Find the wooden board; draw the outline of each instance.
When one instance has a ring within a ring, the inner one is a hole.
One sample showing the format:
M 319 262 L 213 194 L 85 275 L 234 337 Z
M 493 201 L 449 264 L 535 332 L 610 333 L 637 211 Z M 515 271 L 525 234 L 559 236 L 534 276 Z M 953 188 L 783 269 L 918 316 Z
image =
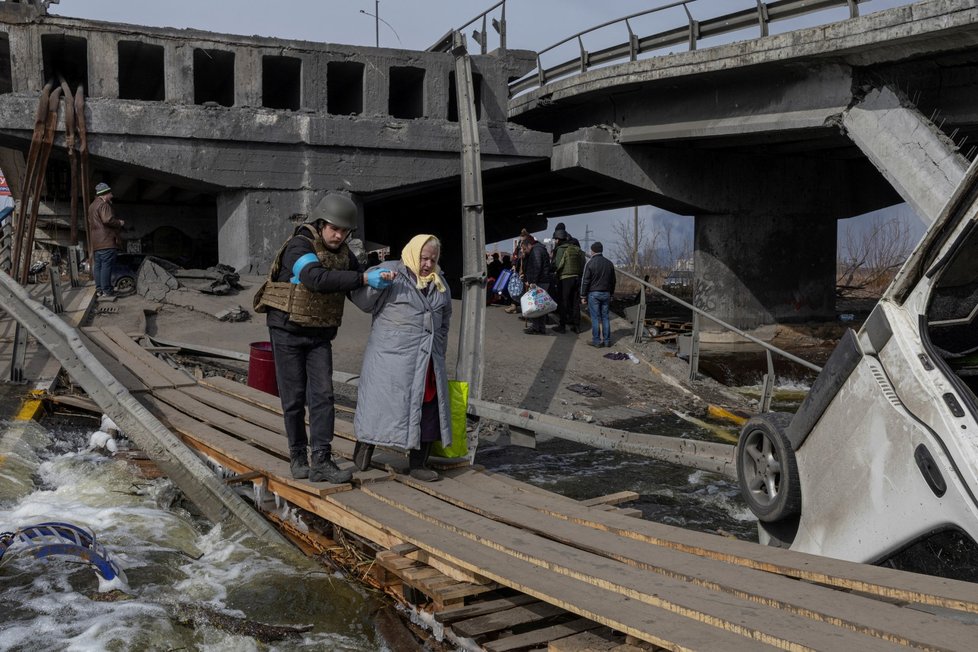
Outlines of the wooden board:
M 186 414 L 214 428 L 221 430 L 287 459 L 289 455 L 288 441 L 282 429 L 272 431 L 241 420 L 223 411 L 204 404 L 176 389 L 155 389 L 154 396 Z
M 598 628 L 598 624 L 586 619 L 577 619 L 564 623 L 545 627 L 520 634 L 498 639 L 483 646 L 490 652 L 508 652 L 514 650 L 521 650 L 531 646 L 545 644 L 553 640 Z
M 200 380 L 199 384 L 203 386 L 237 398 L 241 400 L 280 416 L 283 414 L 280 401 L 276 396 L 261 391 L 233 380 L 217 376 L 211 376 Z M 344 439 L 355 440 L 352 424 L 342 419 L 337 418 L 334 429 L 336 435 Z M 348 412 L 352 414 L 353 410 L 336 404 L 335 409 L 337 413 Z
M 99 342 L 100 339 L 109 347 L 110 343 L 101 332 L 91 333 L 84 328 L 78 331 L 78 335 L 81 342 L 115 379 L 131 393 L 143 392 L 147 391 L 148 386 L 140 377 L 129 370 L 109 352 L 102 348 Z M 116 347 L 111 347 L 114 351 Z
M 518 594 L 511 597 L 501 598 L 475 603 L 440 612 L 433 615 L 436 621 L 443 624 L 450 624 L 457 621 L 497 612 L 539 601 L 529 595 Z
M 190 445 L 199 450 L 205 448 L 209 451 L 219 453 L 223 459 L 235 462 L 234 470 L 239 473 L 247 473 L 253 471 L 260 471 L 264 477 L 271 477 L 277 482 L 320 497 L 332 493 L 349 490 L 350 485 L 335 485 L 328 483 L 316 483 L 291 478 L 288 462 L 229 435 L 216 430 L 196 420 L 154 397 L 144 397 L 140 400 L 165 424 L 186 439 L 191 439 Z
M 743 599 L 738 596 L 638 568 L 485 518 L 398 483 L 367 487 L 363 491 L 415 517 L 498 551 L 549 570 L 658 608 L 756 640 L 784 648 L 887 650 L 896 648 L 894 644 L 865 634 L 844 629 L 767 605 Z
M 974 627 L 826 587 L 799 582 L 793 579 L 628 539 L 623 539 L 611 533 L 585 528 L 508 500 L 477 484 L 447 478 L 438 483 L 420 483 L 405 477 L 404 481 L 437 497 L 493 519 L 516 526 L 641 569 L 665 575 L 701 586 L 726 592 L 760 604 L 765 604 L 837 626 L 906 645 L 922 645 L 939 641 L 951 649 L 967 649 L 975 634 Z
M 407 517 L 404 512 L 360 491 L 329 495 L 325 501 L 342 509 L 353 522 L 368 524 L 388 532 L 393 536 L 438 554 L 461 566 L 485 575 L 497 582 L 564 609 L 670 650 L 772 650 L 769 646 L 628 598 L 618 593 L 561 575 L 459 536 L 448 530 Z
M 517 491 L 513 489 L 513 480 L 501 481 L 492 474 L 485 474 L 478 482 L 484 490 L 565 520 L 594 529 L 607 531 L 630 540 L 643 542 L 691 553 L 699 556 L 815 582 L 909 602 L 915 602 L 974 613 L 978 613 L 978 591 L 973 583 L 911 573 L 791 551 L 694 531 L 587 508 L 572 501 L 550 501 L 533 491 Z
M 171 386 L 176 387 L 195 385 L 196 381 L 192 376 L 180 370 L 174 368 L 140 346 L 127 334 L 120 328 L 113 326 L 109 326 L 101 329 L 118 347 L 165 379 Z
M 453 626 L 454 631 L 466 637 L 473 638 L 513 627 L 519 625 L 567 614 L 565 609 L 543 602 L 539 602 L 488 614 L 460 621 Z

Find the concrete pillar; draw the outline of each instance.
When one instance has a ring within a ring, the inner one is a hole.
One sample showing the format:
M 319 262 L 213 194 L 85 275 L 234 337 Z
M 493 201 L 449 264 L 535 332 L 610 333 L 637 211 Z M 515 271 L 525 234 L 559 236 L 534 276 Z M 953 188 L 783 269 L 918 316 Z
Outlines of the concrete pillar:
M 389 116 L 388 102 L 389 96 L 389 60 L 378 58 L 366 58 L 364 72 L 363 115 L 370 117 L 375 116 Z
M 872 90 L 862 102 L 854 106 L 843 115 L 842 123 L 849 136 L 927 225 L 934 221 L 964 176 L 969 163 L 958 151 L 953 142 L 906 100 L 887 88 Z
M 235 56 L 234 65 L 234 106 L 239 107 L 262 107 L 262 52 L 252 48 L 238 48 L 233 51 Z
M 13 29 L 8 31 L 11 62 L 11 74 L 12 90 L 16 93 L 27 92 L 38 93 L 44 85 L 43 72 L 43 62 L 40 43 L 40 38 L 36 30 L 20 29 Z
M 835 284 L 836 220 L 822 216 L 781 214 L 777 215 L 696 215 L 694 233 L 695 305 L 738 328 L 750 330 L 766 324 L 834 319 Z M 719 332 L 719 327 L 702 321 L 703 330 Z
M 266 191 L 231 191 L 217 195 L 218 246 L 220 262 L 231 266 L 241 273 L 252 274 L 262 274 L 267 272 L 273 257 L 285 240 L 299 223 L 304 222 L 323 194 L 310 191 L 290 191 L 286 192 Z
M 164 65 L 165 85 L 165 101 L 177 104 L 194 104 L 194 78 L 193 55 L 194 47 L 190 44 L 173 41 L 168 41 L 165 45 Z
M 88 63 L 88 87 L 86 91 L 88 96 L 115 99 L 119 98 L 119 84 L 118 80 L 119 70 L 118 39 L 116 35 L 102 32 L 93 31 L 85 35 L 88 39 L 87 49 Z
M 301 72 L 301 82 L 300 105 L 303 111 L 324 111 L 326 106 L 326 68 L 325 63 L 321 66 L 319 57 L 304 55 L 298 55 L 302 61 Z

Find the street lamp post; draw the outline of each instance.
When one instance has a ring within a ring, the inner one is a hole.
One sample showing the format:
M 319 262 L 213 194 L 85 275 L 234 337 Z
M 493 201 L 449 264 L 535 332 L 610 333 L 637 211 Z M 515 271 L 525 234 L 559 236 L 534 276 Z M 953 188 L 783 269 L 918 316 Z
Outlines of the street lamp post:
M 359 13 L 375 18 L 375 47 L 379 47 L 379 27 L 380 23 L 385 24 L 394 34 L 398 41 L 398 43 L 402 45 L 401 39 L 396 31 L 390 23 L 379 17 L 379 0 L 375 0 L 375 12 L 371 13 L 360 8 Z

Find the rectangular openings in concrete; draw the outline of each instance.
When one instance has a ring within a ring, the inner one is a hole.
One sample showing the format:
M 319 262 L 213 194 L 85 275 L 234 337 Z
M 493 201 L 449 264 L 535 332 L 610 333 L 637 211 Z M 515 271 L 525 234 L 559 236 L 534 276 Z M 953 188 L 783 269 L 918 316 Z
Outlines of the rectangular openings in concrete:
M 301 79 L 302 63 L 300 59 L 292 57 L 265 55 L 262 59 L 262 106 L 274 109 L 299 110 L 301 105 Z
M 4 32 L 0 32 L 0 93 L 10 93 L 13 89 L 12 82 L 11 63 L 9 39 L 8 33 Z
M 209 102 L 214 102 L 220 105 L 229 107 L 234 105 L 234 68 L 235 56 L 233 52 L 211 49 L 196 48 L 194 52 L 194 104 L 203 104 Z
M 458 122 L 458 105 L 456 79 L 454 71 L 449 74 L 449 97 L 448 114 L 447 119 L 454 122 Z M 481 119 L 482 111 L 481 99 L 482 91 L 482 76 L 473 72 L 473 98 L 475 106 L 476 118 L 477 120 Z
M 118 78 L 120 99 L 127 99 L 153 101 L 163 101 L 165 97 L 164 46 L 141 43 L 136 41 L 119 41 L 118 46 L 119 69 Z
M 41 40 L 44 82 L 53 80 L 56 86 L 59 82 L 59 76 L 63 76 L 73 93 L 80 84 L 88 91 L 88 74 L 87 39 L 59 34 L 43 34 Z
M 327 112 L 334 115 L 358 115 L 363 112 L 364 100 L 364 63 L 334 61 L 327 64 Z
M 424 68 L 408 67 L 391 67 L 389 71 L 389 87 L 388 114 L 394 118 L 409 119 L 424 117 L 424 90 L 425 72 Z

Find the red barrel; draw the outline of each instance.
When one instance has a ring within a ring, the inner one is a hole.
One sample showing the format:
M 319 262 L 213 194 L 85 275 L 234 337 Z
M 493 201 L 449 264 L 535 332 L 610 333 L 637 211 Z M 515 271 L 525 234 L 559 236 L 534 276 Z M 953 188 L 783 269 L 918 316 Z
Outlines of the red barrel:
M 273 351 L 271 342 L 252 342 L 250 346 L 250 353 L 248 375 L 248 386 L 273 395 L 278 396 L 278 389 L 277 385 Z

